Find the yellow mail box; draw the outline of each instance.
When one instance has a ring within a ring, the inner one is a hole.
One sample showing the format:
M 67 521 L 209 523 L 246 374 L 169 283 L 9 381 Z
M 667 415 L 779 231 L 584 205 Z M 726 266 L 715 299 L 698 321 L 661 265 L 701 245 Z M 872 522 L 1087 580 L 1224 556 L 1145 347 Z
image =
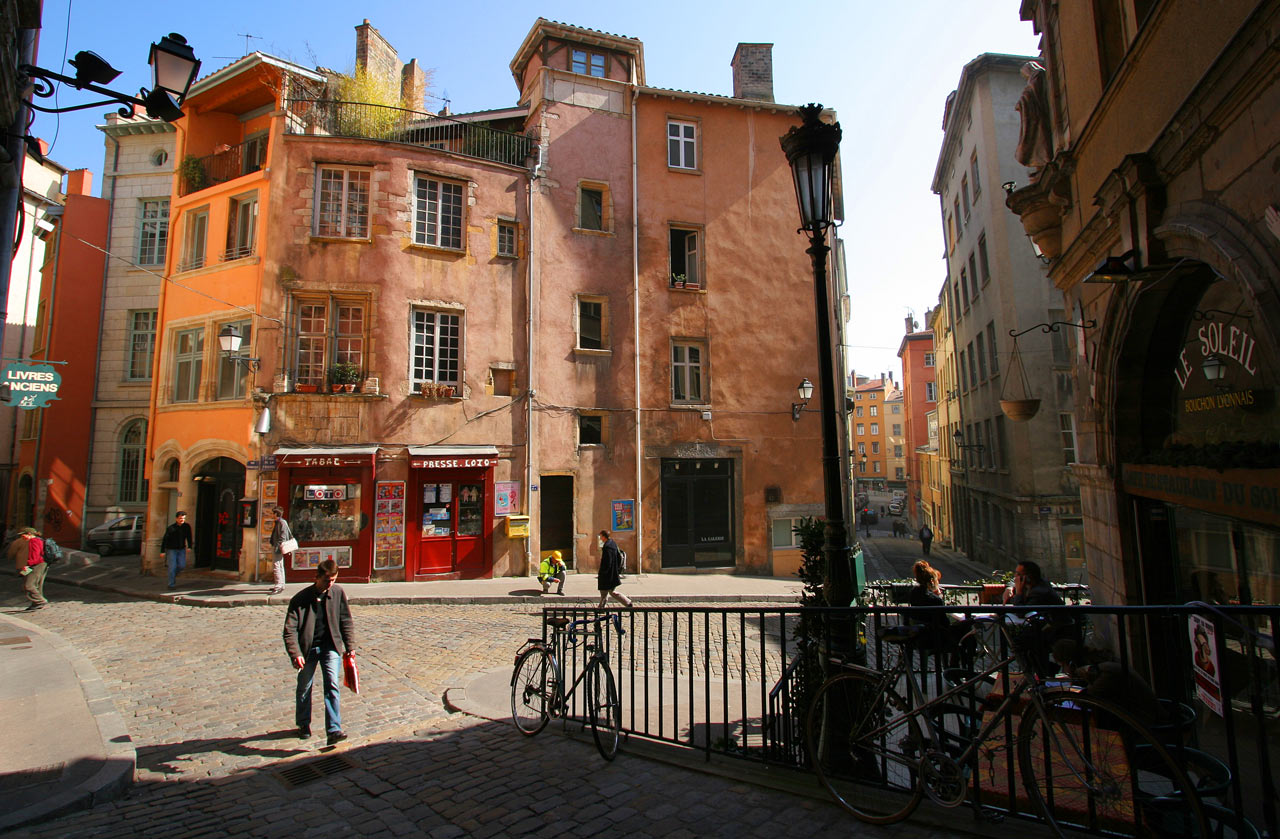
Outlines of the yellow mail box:
M 506 517 L 506 536 L 509 538 L 528 538 L 530 534 L 529 528 L 530 524 L 530 517 L 526 515 L 510 515 Z

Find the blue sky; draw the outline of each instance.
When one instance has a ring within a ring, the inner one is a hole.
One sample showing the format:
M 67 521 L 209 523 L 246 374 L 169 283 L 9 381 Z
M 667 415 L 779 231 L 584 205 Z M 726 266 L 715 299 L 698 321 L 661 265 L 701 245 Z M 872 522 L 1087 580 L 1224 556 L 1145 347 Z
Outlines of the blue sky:
M 183 33 L 203 62 L 201 76 L 235 60 L 250 47 L 304 64 L 348 71 L 354 66 L 354 29 L 366 16 L 407 62 L 411 57 L 434 72 L 432 95 L 448 98 L 457 113 L 514 105 L 517 92 L 507 65 L 537 16 L 642 39 L 649 85 L 731 95 L 730 59 L 738 42 L 773 42 L 776 101 L 798 104 L 815 101 L 837 110 L 845 133 L 841 151 L 846 202 L 845 238 L 852 296 L 851 359 L 859 373 L 901 372 L 896 354 L 909 308 L 920 318 L 935 301 L 945 273 L 938 202 L 929 187 L 940 144 L 942 108 L 965 63 L 984 51 L 1035 55 L 1038 41 L 1030 24 L 1018 20 L 1018 0 L 919 0 L 913 3 L 887 3 L 882 0 L 708 2 L 659 0 L 629 6 L 579 2 L 412 3 L 370 0 L 357 4 L 327 0 L 293 0 L 142 3 L 135 0 L 45 0 L 38 65 L 74 74 L 62 61 L 80 50 L 93 50 L 124 72 L 110 86 L 129 93 L 148 83 L 147 46 L 167 32 Z M 106 107 L 58 117 L 39 113 L 32 132 L 54 144 L 50 157 L 68 168 L 92 168 L 97 192 L 104 159 L 103 137 L 93 126 L 101 123 Z M 69 87 L 58 95 L 63 105 L 93 100 Z

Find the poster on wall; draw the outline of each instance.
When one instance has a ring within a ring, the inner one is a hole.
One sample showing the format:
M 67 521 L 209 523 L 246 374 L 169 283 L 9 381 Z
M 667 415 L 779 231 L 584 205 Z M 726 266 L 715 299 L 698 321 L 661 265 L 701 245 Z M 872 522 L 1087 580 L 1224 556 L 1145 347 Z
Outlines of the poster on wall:
M 274 507 L 277 502 L 277 480 L 259 479 L 259 490 L 260 508 L 258 520 L 259 538 L 258 542 L 260 556 L 266 556 L 273 554 L 270 537 L 275 525 L 275 518 Z
M 1197 698 L 1220 717 L 1224 715 L 1214 627 L 1211 622 L 1197 615 L 1191 615 L 1188 626 L 1192 647 L 1192 667 L 1196 688 Z
M 520 487 L 520 482 L 495 482 L 494 517 L 501 517 L 518 514 L 520 507 L 519 491 Z
M 375 526 L 374 569 L 379 570 L 403 567 L 404 561 L 405 531 L 405 481 L 382 481 L 377 483 L 375 497 Z
M 611 502 L 612 516 L 612 532 L 634 531 L 634 500 L 630 499 L 624 500 L 615 500 Z
M 339 568 L 350 568 L 352 564 L 352 550 L 350 546 L 329 546 L 314 548 L 301 548 L 290 555 L 293 569 L 314 569 L 324 560 L 331 559 L 335 561 Z

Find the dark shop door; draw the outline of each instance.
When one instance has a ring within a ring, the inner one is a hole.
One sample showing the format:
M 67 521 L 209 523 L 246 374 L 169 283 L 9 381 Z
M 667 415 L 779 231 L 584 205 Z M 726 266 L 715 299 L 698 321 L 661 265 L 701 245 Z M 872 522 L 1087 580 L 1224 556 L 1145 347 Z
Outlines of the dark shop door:
M 574 557 L 573 523 L 574 497 L 573 477 L 568 475 L 543 475 L 541 479 L 540 526 L 540 559 L 553 550 L 560 550 L 568 568 L 576 568 Z
M 662 564 L 664 568 L 691 567 L 732 567 L 735 563 L 736 547 L 734 537 L 733 494 L 733 462 L 728 459 L 665 459 L 662 464 Z

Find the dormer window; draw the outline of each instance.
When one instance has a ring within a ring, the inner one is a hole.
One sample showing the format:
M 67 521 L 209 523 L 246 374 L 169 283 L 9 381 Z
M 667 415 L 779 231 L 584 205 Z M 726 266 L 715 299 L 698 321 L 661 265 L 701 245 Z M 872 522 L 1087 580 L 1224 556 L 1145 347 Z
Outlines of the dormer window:
M 591 53 L 583 50 L 573 49 L 571 60 L 571 69 L 574 73 L 593 76 L 601 78 L 605 77 L 605 58 L 603 54 Z

